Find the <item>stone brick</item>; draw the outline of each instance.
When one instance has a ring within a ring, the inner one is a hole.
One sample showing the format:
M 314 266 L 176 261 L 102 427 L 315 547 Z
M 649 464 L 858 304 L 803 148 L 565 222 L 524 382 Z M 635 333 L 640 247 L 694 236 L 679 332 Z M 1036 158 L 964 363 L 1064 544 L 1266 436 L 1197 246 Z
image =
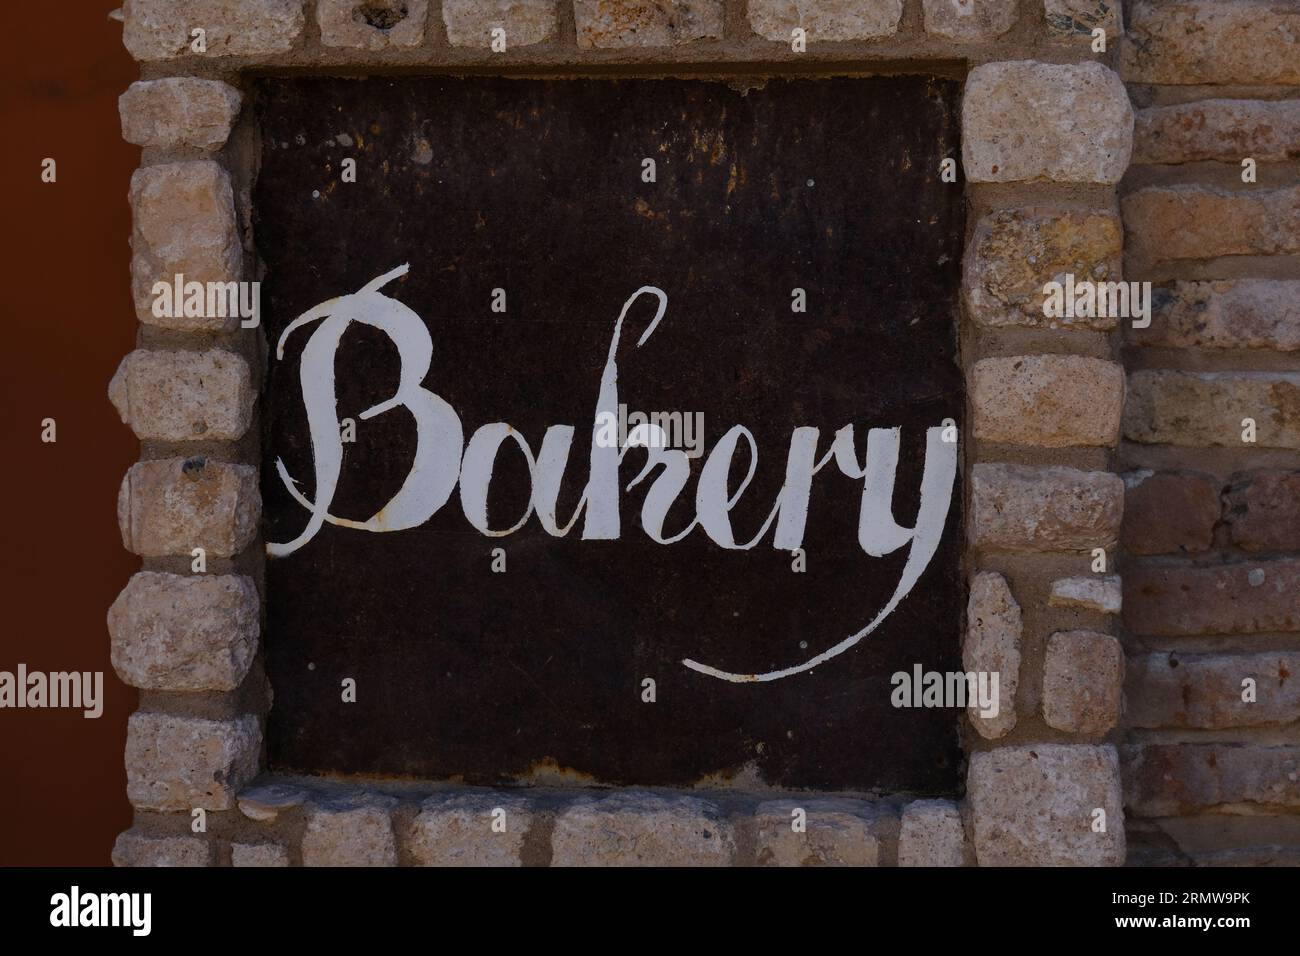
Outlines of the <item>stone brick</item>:
M 240 109 L 242 97 L 239 91 L 226 83 L 190 77 L 170 77 L 157 80 L 135 82 L 119 97 L 118 106 L 124 140 L 135 145 L 168 149 L 182 147 L 215 150 L 224 145 Z
M 1120 643 L 1113 636 L 1089 631 L 1080 630 L 1053 633 L 1048 639 L 1045 656 L 1042 699 L 1044 719 L 1049 726 L 1062 731 L 1091 735 L 1105 734 L 1116 725 L 1120 713 L 1123 686 L 1124 656 Z
M 923 0 L 923 17 L 925 32 L 930 35 L 961 42 L 974 42 L 991 40 L 1007 32 L 1015 24 L 1017 17 L 1017 0 Z
M 290 866 L 287 848 L 277 844 L 253 844 L 231 843 L 232 867 L 286 867 Z
M 524 842 L 533 821 L 530 804 L 524 799 L 500 793 L 476 793 L 472 794 L 439 794 L 424 801 L 407 834 L 406 845 L 417 864 L 423 866 L 521 866 Z M 504 810 L 504 815 L 493 815 L 496 810 Z
M 748 0 L 749 22 L 755 33 L 767 39 L 790 44 L 792 30 L 798 27 L 806 30 L 808 43 L 874 39 L 894 35 L 898 29 L 903 7 L 902 0 L 821 0 L 814 4 L 801 3 L 796 0 Z
M 1222 729 L 1291 723 L 1300 719 L 1300 654 L 1290 651 L 1247 654 L 1188 654 L 1163 652 L 1131 657 L 1127 665 L 1126 726 L 1146 728 Z M 1254 680 L 1254 701 L 1243 700 L 1243 681 Z
M 1137 472 L 1126 476 L 1126 490 L 1122 539 L 1125 548 L 1132 554 L 1143 555 L 1203 552 L 1212 545 L 1213 530 L 1220 513 L 1218 484 L 1206 476 L 1186 473 L 1161 473 Z
M 1152 290 L 1153 312 L 1151 325 L 1145 329 L 1128 328 L 1128 341 L 1143 346 L 1202 348 L 1261 349 L 1288 351 L 1300 350 L 1300 280 L 1243 279 L 1220 281 L 1179 282 Z
M 198 808 L 214 811 L 232 809 L 237 791 L 257 774 L 262 735 L 257 718 L 248 715 L 232 720 L 213 720 L 139 711 L 129 718 L 126 748 L 127 796 L 137 809 L 180 812 Z
M 223 317 L 154 316 L 154 283 L 173 283 L 176 274 L 184 275 L 184 282 L 226 282 L 239 280 L 243 255 L 236 222 L 233 194 L 228 174 L 216 163 L 207 159 L 143 167 L 134 171 L 129 192 L 134 219 L 132 240 L 132 279 L 137 318 L 146 324 L 188 331 L 215 331 L 228 327 L 233 320 Z
M 1159 260 L 1204 259 L 1237 255 L 1265 255 L 1300 252 L 1300 188 L 1227 190 L 1207 186 L 1185 184 L 1168 186 L 1152 186 L 1132 192 L 1121 201 L 1127 231 L 1128 253 L 1142 263 Z
M 1124 818 L 1117 753 L 1112 746 L 1041 744 L 998 748 L 971 755 L 967 791 L 972 811 L 975 850 L 979 866 L 1123 865 L 1125 858 Z M 1105 810 L 1105 832 L 1093 832 L 1094 809 Z
M 970 385 L 975 437 L 990 442 L 1044 447 L 1113 446 L 1118 440 L 1125 385 L 1123 368 L 1114 362 L 1078 355 L 1025 355 L 977 360 L 972 369 Z
M 207 57 L 240 56 L 265 57 L 289 51 L 302 33 L 305 23 L 302 0 L 125 0 L 123 7 L 124 20 L 123 43 L 134 58 L 143 61 L 166 60 L 188 55 Z M 191 31 L 200 27 L 206 32 L 206 53 L 191 53 Z
M 1123 233 L 1118 215 L 1111 211 L 1038 208 L 1000 210 L 982 218 L 976 225 L 964 260 L 964 293 L 970 316 L 976 324 L 985 327 L 1025 326 L 1037 328 L 1108 329 L 1115 327 L 1115 317 L 1045 317 L 1043 285 L 1054 280 L 1063 284 L 1068 273 L 1078 281 L 1120 281 Z
M 393 48 L 418 48 L 423 42 L 429 0 L 318 0 L 317 14 L 322 46 L 350 48 L 375 52 Z
M 281 813 L 302 806 L 306 801 L 309 795 L 307 791 L 300 787 L 284 784 L 268 784 L 245 789 L 238 794 L 237 802 L 240 812 L 250 819 L 260 822 L 275 822 Z
M 967 626 L 963 647 L 963 668 L 968 672 L 996 672 L 999 676 L 998 700 L 999 708 L 997 716 L 982 716 L 976 703 L 968 707 L 969 719 L 981 737 L 992 739 L 1004 736 L 1016 725 L 1015 698 L 1018 687 L 1022 625 L 1021 610 L 1003 576 L 994 572 L 980 572 L 972 577 L 967 610 Z
M 1245 418 L 1255 421 L 1257 446 L 1300 449 L 1300 373 L 1240 372 L 1195 373 L 1167 370 L 1142 370 L 1130 374 L 1128 401 L 1124 411 L 1124 438 L 1144 444 L 1167 444 L 1196 447 L 1215 446 L 1248 447 L 1242 440 Z
M 1133 163 L 1177 164 L 1200 161 L 1221 161 L 1236 164 L 1248 156 L 1260 163 L 1300 158 L 1300 100 L 1263 101 L 1254 100 L 1215 99 L 1142 109 L 1136 113 Z
M 1146 636 L 1185 636 L 1219 634 L 1244 634 L 1300 630 L 1300 560 L 1273 560 L 1200 567 L 1154 567 L 1141 565 L 1127 569 L 1124 576 L 1124 620 L 1131 634 Z
M 156 837 L 145 835 L 133 829 L 118 834 L 110 857 L 115 867 L 205 867 L 211 864 L 211 847 L 205 840 L 195 837 Z
M 1128 166 L 1132 142 L 1133 114 L 1126 91 L 1117 74 L 1097 62 L 1062 65 L 1013 60 L 976 66 L 967 77 L 962 116 L 963 163 L 967 180 L 974 182 L 1047 181 L 1117 183 Z
M 128 471 L 120 490 L 116 507 L 125 548 L 144 557 L 187 555 L 196 547 L 204 548 L 209 557 L 228 557 L 237 554 L 251 543 L 257 532 L 261 503 L 255 466 L 213 461 L 198 457 L 187 459 L 176 458 L 138 462 Z
M 1122 602 L 1121 580 L 1117 575 L 1093 575 L 1082 577 L 1074 577 L 1056 580 L 1052 583 L 1048 602 L 1049 606 L 1077 608 L 1114 615 L 1120 611 Z
M 1225 516 L 1233 545 L 1248 551 L 1277 551 L 1300 550 L 1300 471 L 1263 471 L 1238 477 L 1230 486 L 1225 498 Z
M 143 689 L 178 691 L 231 691 L 239 686 L 247 672 L 257 649 L 261 606 L 253 579 L 234 575 L 181 575 L 143 571 L 134 575 L 108 612 L 108 626 L 112 640 L 111 656 L 114 669 L 126 684 Z
M 449 41 L 453 46 L 489 48 L 492 41 L 491 30 L 502 27 L 506 33 L 507 50 L 543 42 L 554 37 L 557 29 L 556 0 L 443 0 L 442 13 Z
M 1126 803 L 1133 814 L 1140 817 L 1159 817 L 1189 814 L 1211 808 L 1241 806 L 1300 807 L 1300 747 L 1226 744 L 1200 744 L 1179 743 L 1136 745 L 1124 748 L 1124 790 Z
M 668 47 L 703 39 L 721 39 L 724 31 L 725 9 L 722 0 L 600 0 L 573 0 L 576 23 L 578 48 L 586 49 L 653 47 Z
M 345 866 L 388 867 L 397 866 L 397 853 L 392 816 L 396 801 L 379 795 L 358 794 L 358 795 L 320 801 L 311 806 L 301 848 L 303 866 Z
M 1055 41 L 1076 44 L 1082 48 L 1091 50 L 1092 31 L 1102 27 L 1108 40 L 1112 40 L 1124 33 L 1120 9 L 1121 0 L 1044 0 L 1044 9 L 1049 36 Z
M 558 813 L 552 838 L 553 866 L 726 866 L 732 863 L 735 851 L 734 829 L 713 804 L 693 797 L 666 797 L 642 791 L 621 791 L 602 798 L 581 798 Z
M 1122 69 L 1129 82 L 1160 84 L 1300 84 L 1300 6 L 1285 0 L 1191 0 L 1185 3 L 1162 0 L 1137 0 L 1130 6 L 1127 41 L 1123 44 Z
M 136 349 L 124 358 L 110 384 L 108 395 L 124 421 L 141 440 L 178 441 L 199 440 L 230 441 L 243 437 L 251 421 L 254 396 L 247 362 L 237 354 L 219 349 L 204 351 L 153 351 Z
M 981 463 L 972 468 L 972 542 L 976 547 L 1014 551 L 1089 551 L 1098 547 L 1108 548 L 1117 541 L 1123 507 L 1123 481 L 1116 475 L 1104 472 L 1088 472 L 1062 467 L 1044 467 Z
M 971 865 L 974 856 L 966 837 L 962 820 L 957 804 L 946 800 L 919 800 L 908 804 L 903 810 L 899 836 L 898 865 L 905 867 L 958 867 Z
M 797 867 L 804 866 L 878 866 L 880 853 L 875 812 L 870 802 L 848 799 L 782 800 L 761 803 L 755 810 L 756 836 L 756 861 L 759 866 Z M 804 811 L 805 830 L 799 833 L 794 829 L 796 808 Z

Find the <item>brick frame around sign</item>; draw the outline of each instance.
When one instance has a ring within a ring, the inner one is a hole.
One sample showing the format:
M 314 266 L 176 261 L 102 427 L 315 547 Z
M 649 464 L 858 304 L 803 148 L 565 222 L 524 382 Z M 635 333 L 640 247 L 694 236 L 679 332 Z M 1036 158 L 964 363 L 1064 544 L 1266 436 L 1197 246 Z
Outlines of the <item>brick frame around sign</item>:
M 1125 860 L 1125 823 L 1118 754 L 1124 657 L 1118 637 L 1116 560 L 1125 485 L 1115 470 L 1125 386 L 1115 320 L 1049 321 L 1041 313 L 1041 286 L 1063 272 L 1118 279 L 1123 245 L 1115 188 L 1129 164 L 1134 112 L 1113 68 L 1121 26 L 1113 3 L 988 1 L 959 18 L 947 2 L 822 3 L 801 22 L 771 0 L 571 0 L 408 0 L 403 4 L 289 0 L 126 0 L 125 43 L 142 65 L 142 79 L 122 97 L 124 135 L 145 149 L 131 186 L 133 273 L 141 334 L 110 387 L 111 398 L 142 443 L 142 456 L 124 480 L 117 507 L 125 544 L 146 562 L 109 612 L 114 667 L 142 696 L 129 728 L 126 761 L 135 821 L 113 851 L 118 865 L 671 864 L 732 865 L 820 863 L 878 865 L 1120 864 Z M 161 273 L 222 280 L 258 277 L 250 204 L 256 154 L 253 124 L 240 111 L 246 78 L 273 71 L 363 75 L 391 72 L 547 76 L 619 74 L 647 76 L 920 73 L 966 79 L 956 183 L 968 200 L 960 349 L 969 393 L 962 476 L 969 599 L 963 652 L 967 669 L 1002 672 L 1003 717 L 963 722 L 967 793 L 961 801 L 911 799 L 908 794 L 782 793 L 736 785 L 714 790 L 566 789 L 563 783 L 502 791 L 396 781 L 273 777 L 265 773 L 264 724 L 273 700 L 261 663 L 263 540 L 260 534 L 258 395 L 268 356 L 262 332 L 230 321 L 153 317 L 147 292 Z M 491 49 L 494 29 L 504 30 L 505 51 Z M 1094 27 L 1111 42 L 1095 53 Z M 807 829 L 789 826 L 802 808 Z

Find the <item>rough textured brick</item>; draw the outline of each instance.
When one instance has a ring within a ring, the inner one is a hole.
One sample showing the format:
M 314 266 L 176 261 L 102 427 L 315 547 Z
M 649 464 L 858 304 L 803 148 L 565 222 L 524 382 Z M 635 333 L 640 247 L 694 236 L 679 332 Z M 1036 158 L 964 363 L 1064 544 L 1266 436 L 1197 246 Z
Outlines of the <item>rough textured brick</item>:
M 1122 599 L 1121 581 L 1118 575 L 1092 575 L 1083 577 L 1074 577 L 1056 580 L 1052 583 L 1048 603 L 1052 607 L 1070 607 L 1110 614 L 1118 613 L 1121 609 Z
M 1128 328 L 1128 338 L 1131 343 L 1147 346 L 1202 348 L 1263 349 L 1290 351 L 1300 349 L 1300 280 L 1243 279 L 1220 281 L 1178 281 L 1169 286 L 1152 289 L 1153 309 L 1151 326 L 1146 329 Z
M 1219 806 L 1250 805 L 1300 807 L 1300 747 L 1179 743 L 1137 745 L 1124 748 L 1124 792 L 1126 804 L 1135 816 L 1152 817 L 1183 815 Z
M 492 41 L 491 30 L 502 27 L 506 33 L 507 49 L 539 43 L 552 38 L 557 29 L 556 0 L 443 0 L 442 13 L 449 41 L 453 46 L 489 48 Z
M 959 809 L 955 803 L 945 800 L 919 800 L 908 804 L 903 810 L 899 836 L 898 865 L 906 867 L 956 867 L 972 865 L 973 853 L 966 836 Z
M 1091 735 L 1105 734 L 1118 722 L 1123 690 L 1124 656 L 1118 640 L 1110 635 L 1080 630 L 1053 633 L 1048 640 L 1045 655 L 1042 698 L 1044 719 L 1049 726 L 1067 732 Z
M 257 648 L 260 622 L 260 603 L 253 579 L 234 575 L 180 575 L 145 571 L 135 574 L 109 610 L 108 625 L 112 641 L 112 667 L 125 683 L 144 689 L 183 691 L 231 691 L 239 686 L 247 672 Z
M 968 672 L 996 672 L 999 676 L 999 711 L 996 717 L 982 716 L 977 703 L 968 706 L 968 717 L 981 737 L 992 739 L 1003 736 L 1016 725 L 1015 698 L 1018 687 L 1022 625 L 1021 610 L 1003 576 L 994 572 L 982 572 L 972 576 L 967 611 L 967 626 L 963 647 L 963 668 Z
M 1160 728 L 1221 729 L 1292 723 L 1300 718 L 1300 654 L 1290 651 L 1244 654 L 1188 654 L 1163 652 L 1131 657 L 1127 664 L 1126 726 Z M 1245 679 L 1254 680 L 1254 701 L 1243 700 Z
M 240 56 L 269 56 L 290 50 L 304 29 L 303 0 L 125 0 L 123 7 L 124 19 L 123 42 L 133 57 L 141 61 L 166 60 L 187 55 L 207 57 Z M 206 53 L 190 53 L 191 31 L 196 27 L 206 31 Z
M 665 797 L 641 791 L 621 791 L 602 798 L 581 798 L 558 814 L 552 838 L 552 866 L 730 866 L 736 849 L 733 828 L 710 802 L 691 797 Z
M 757 831 L 756 860 L 759 866 L 877 866 L 879 862 L 879 841 L 874 807 L 866 801 L 843 799 L 793 800 L 765 801 L 754 810 Z M 806 827 L 802 833 L 794 830 L 795 809 L 803 809 Z
M 1043 467 L 982 463 L 972 468 L 972 542 L 976 547 L 1016 551 L 1089 551 L 1098 547 L 1108 548 L 1117 540 L 1123 509 L 1123 481 L 1116 475 L 1103 472 L 1088 472 L 1062 467 Z
M 754 32 L 767 39 L 790 44 L 792 29 L 799 27 L 806 30 L 809 43 L 833 41 L 861 40 L 892 36 L 897 32 L 903 6 L 902 0 L 820 0 L 815 4 L 800 3 L 796 0 L 748 0 L 748 18 Z
M 524 842 L 534 818 L 528 800 L 500 793 L 476 793 L 472 794 L 440 794 L 424 801 L 407 834 L 406 845 L 417 864 L 424 866 L 521 866 Z M 504 810 L 504 815 L 493 816 L 495 810 Z
M 971 401 L 974 413 L 974 437 L 997 443 L 1046 447 L 1089 446 L 1113 446 L 1118 440 L 1125 385 L 1123 368 L 1114 362 L 1076 355 L 1027 355 L 982 359 L 974 364 L 971 374 Z
M 1142 188 L 1128 195 L 1121 202 L 1128 239 L 1127 253 L 1140 262 L 1185 259 L 1205 259 L 1236 255 L 1267 255 L 1300 252 L 1300 188 L 1226 190 L 1207 186 L 1185 184 Z
M 175 458 L 140 462 L 132 466 L 123 480 L 117 503 L 118 520 L 125 548 L 140 556 L 190 555 L 193 548 L 204 548 L 208 556 L 229 557 L 242 551 L 256 536 L 261 506 L 255 466 L 218 462 L 198 457 L 187 459 Z
M 308 791 L 296 786 L 284 784 L 268 784 L 245 789 L 238 794 L 237 802 L 240 812 L 250 819 L 260 822 L 274 822 L 284 812 L 302 806 L 308 798 Z
M 1300 471 L 1279 471 L 1273 470 L 1238 476 L 1230 486 L 1225 498 L 1225 515 L 1233 545 L 1248 551 L 1277 551 L 1300 550 Z
M 116 838 L 111 857 L 114 867 L 204 867 L 210 865 L 212 853 L 210 845 L 204 840 L 196 837 L 153 837 L 131 829 L 122 833 Z
M 124 358 L 110 384 L 108 395 L 124 421 L 141 440 L 179 441 L 196 440 L 232 441 L 242 437 L 251 422 L 254 397 L 248 365 L 240 355 L 220 349 L 204 351 L 154 351 L 137 349 Z
M 1300 6 L 1286 0 L 1192 0 L 1186 3 L 1163 0 L 1137 0 L 1130 5 L 1127 41 L 1123 44 L 1122 67 L 1127 81 L 1160 84 L 1300 84 Z
M 1300 100 L 1263 101 L 1256 100 L 1213 99 L 1144 109 L 1136 112 L 1133 163 L 1175 164 L 1200 161 L 1221 161 L 1236 164 L 1248 156 L 1260 163 L 1300 158 Z
M 1245 562 L 1201 568 L 1181 566 L 1169 567 L 1136 566 L 1124 573 L 1124 618 L 1129 631 L 1135 635 L 1182 636 L 1217 634 L 1242 634 L 1300 630 L 1300 559 Z
M 579 49 L 655 47 L 668 47 L 703 39 L 721 39 L 724 31 L 725 9 L 723 0 L 573 0 Z
M 1142 555 L 1203 552 L 1211 547 L 1215 523 L 1220 519 L 1219 485 L 1208 476 L 1186 473 L 1159 473 L 1138 472 L 1127 476 L 1122 541 L 1129 553 Z
M 129 719 L 126 749 L 127 788 L 128 798 L 137 809 L 187 812 L 196 807 L 214 811 L 233 809 L 236 792 L 256 775 L 262 736 L 256 717 L 247 716 L 232 720 L 213 720 L 154 713 L 137 712 Z
M 277 844 L 253 844 L 231 843 L 232 867 L 288 867 L 290 863 L 287 848 Z
M 923 15 L 924 27 L 927 34 L 957 41 L 979 41 L 990 40 L 1007 32 L 1015 24 L 1017 17 L 1017 0 L 923 0 Z
M 228 173 L 210 159 L 142 167 L 133 173 L 129 193 L 134 221 L 132 239 L 132 284 L 137 317 L 146 324 L 188 331 L 214 331 L 226 328 L 232 320 L 222 317 L 154 316 L 154 283 L 173 283 L 176 274 L 184 275 L 184 282 L 226 282 L 239 280 L 243 253 L 236 222 L 233 195 Z
M 1130 374 L 1128 399 L 1124 412 L 1124 438 L 1135 442 L 1199 447 L 1210 446 L 1248 447 L 1242 439 L 1245 418 L 1254 420 L 1258 447 L 1300 448 L 1300 373 L 1232 372 L 1193 373 L 1167 370 L 1141 370 Z
M 1001 747 L 971 755 L 967 792 L 973 816 L 975 853 L 980 866 L 1030 866 L 1121 865 L 1125 858 L 1123 806 L 1117 753 L 1112 746 L 1041 744 L 1015 747 Z M 1106 831 L 1093 832 L 1094 809 L 1105 810 Z
M 986 327 L 1024 326 L 1037 328 L 1108 329 L 1116 326 L 1114 316 L 1048 317 L 1044 315 L 1044 284 L 1055 280 L 1064 284 L 1067 273 L 1078 281 L 1119 281 L 1121 277 L 1123 230 L 1117 213 L 1105 210 L 1034 208 L 1001 210 L 984 217 L 976 225 L 964 259 L 963 289 L 969 314 L 978 325 Z
M 1092 35 L 1093 29 L 1102 28 L 1109 42 L 1124 33 L 1120 6 L 1122 0 L 1045 0 L 1043 5 L 1049 36 L 1059 42 L 1076 44 L 1083 49 L 1091 50 Z
M 322 44 L 327 47 L 351 48 L 369 51 L 380 51 L 391 48 L 408 48 L 420 46 L 423 41 L 428 8 L 428 0 L 318 0 L 317 15 Z
M 395 800 L 377 795 L 358 794 L 336 799 L 326 799 L 313 804 L 310 809 L 301 847 L 303 866 L 330 866 L 389 867 L 397 865 L 397 852 L 392 817 Z
M 224 145 L 240 108 L 242 97 L 239 91 L 226 83 L 190 77 L 170 77 L 157 80 L 135 82 L 119 97 L 118 106 L 124 140 L 136 145 L 163 148 L 189 147 L 213 151 Z
M 967 180 L 974 182 L 1056 181 L 1117 183 L 1128 166 L 1132 142 L 1133 113 L 1124 87 L 1117 74 L 1097 62 L 1061 65 L 1014 60 L 976 66 L 967 78 L 962 115 L 963 163 Z

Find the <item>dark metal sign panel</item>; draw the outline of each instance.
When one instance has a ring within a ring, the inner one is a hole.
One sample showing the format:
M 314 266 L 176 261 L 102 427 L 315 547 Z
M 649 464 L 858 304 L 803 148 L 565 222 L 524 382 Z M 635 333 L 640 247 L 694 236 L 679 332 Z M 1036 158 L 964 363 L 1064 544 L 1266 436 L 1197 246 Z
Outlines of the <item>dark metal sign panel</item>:
M 964 403 L 954 321 L 962 227 L 960 186 L 940 182 L 941 159 L 957 155 L 958 85 L 947 80 L 899 77 L 772 80 L 755 88 L 704 80 L 264 79 L 258 92 L 262 158 L 254 194 L 256 241 L 266 266 L 262 314 L 271 349 L 266 390 L 264 467 L 271 765 L 275 770 L 404 774 L 488 783 L 537 780 L 543 771 L 598 783 L 683 785 L 735 777 L 795 788 L 954 791 L 960 769 L 956 709 L 893 706 L 891 674 L 959 669 L 961 499 L 955 438 Z

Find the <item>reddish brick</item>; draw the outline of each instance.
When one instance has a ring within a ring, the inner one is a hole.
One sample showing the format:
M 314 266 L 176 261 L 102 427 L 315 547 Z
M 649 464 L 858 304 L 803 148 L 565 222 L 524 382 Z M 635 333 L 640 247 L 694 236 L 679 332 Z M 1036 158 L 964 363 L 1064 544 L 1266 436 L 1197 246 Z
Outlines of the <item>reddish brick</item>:
M 1283 651 L 1248 654 L 1187 654 L 1164 652 L 1132 657 L 1127 663 L 1126 722 L 1131 727 L 1217 729 L 1291 723 L 1300 718 L 1300 653 Z M 1253 699 L 1244 699 L 1243 680 L 1254 680 Z
M 1226 497 L 1225 518 L 1229 525 L 1233 544 L 1248 551 L 1271 551 L 1300 550 L 1300 471 L 1267 471 L 1238 477 L 1230 486 Z
M 1220 508 L 1217 486 L 1209 477 L 1189 473 L 1159 473 L 1143 479 L 1127 480 L 1121 542 L 1130 553 L 1140 555 L 1201 552 L 1211 548 L 1213 527 L 1219 518 Z
M 1213 807 L 1251 804 L 1267 806 L 1300 807 L 1300 747 L 1176 743 L 1125 747 L 1121 754 L 1124 800 L 1132 815 L 1147 817 L 1183 815 Z
M 1124 571 L 1123 615 L 1129 631 L 1139 635 L 1169 636 L 1300 631 L 1300 560 L 1276 560 L 1264 562 L 1246 562 L 1202 568 L 1182 566 L 1170 567 L 1139 566 Z

